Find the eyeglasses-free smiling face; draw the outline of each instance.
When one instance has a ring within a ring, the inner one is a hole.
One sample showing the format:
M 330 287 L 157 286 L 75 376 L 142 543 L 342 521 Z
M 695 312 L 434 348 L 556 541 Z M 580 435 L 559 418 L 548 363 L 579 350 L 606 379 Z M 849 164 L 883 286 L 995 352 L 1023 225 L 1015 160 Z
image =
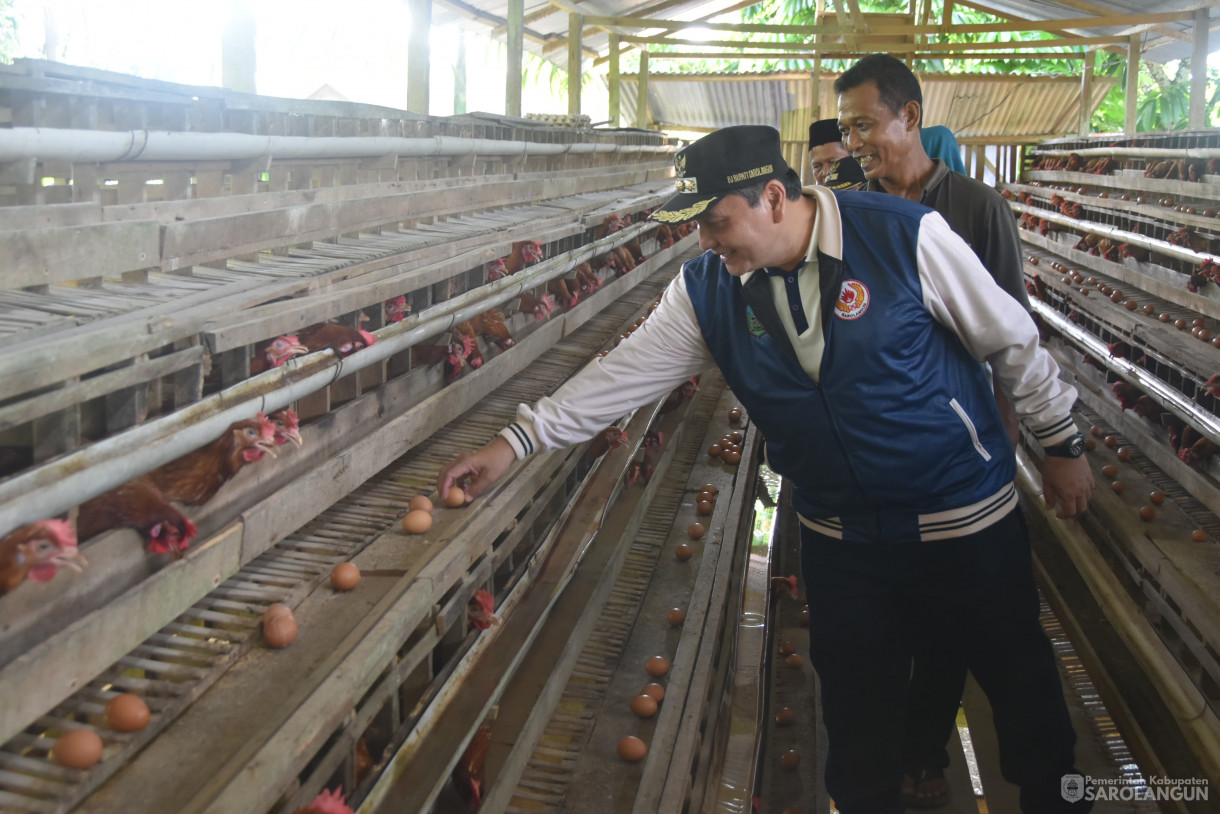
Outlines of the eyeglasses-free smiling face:
M 729 273 L 737 276 L 775 263 L 770 259 L 774 243 L 774 222 L 771 216 L 771 208 L 766 195 L 752 208 L 742 195 L 729 194 L 720 199 L 705 216 L 697 219 L 700 249 L 710 250 L 719 255 Z
M 908 102 L 897 115 L 883 103 L 876 82 L 868 81 L 841 93 L 838 99 L 839 116 L 838 121 L 844 145 L 859 163 L 868 180 L 888 178 L 908 162 L 908 141 L 911 137 L 918 138 L 919 106 L 914 102 Z

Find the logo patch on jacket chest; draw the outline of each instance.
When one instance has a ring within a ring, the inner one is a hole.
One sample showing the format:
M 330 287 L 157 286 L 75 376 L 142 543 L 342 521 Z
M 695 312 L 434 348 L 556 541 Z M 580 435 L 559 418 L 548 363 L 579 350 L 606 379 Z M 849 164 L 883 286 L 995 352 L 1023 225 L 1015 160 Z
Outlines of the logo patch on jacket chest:
M 843 281 L 838 299 L 835 304 L 835 314 L 838 318 L 846 320 L 854 320 L 863 315 L 868 310 L 870 295 L 866 286 L 858 280 L 851 279 Z
M 747 324 L 747 328 L 750 334 L 756 337 L 762 337 L 766 332 L 764 328 L 749 305 L 746 309 Z

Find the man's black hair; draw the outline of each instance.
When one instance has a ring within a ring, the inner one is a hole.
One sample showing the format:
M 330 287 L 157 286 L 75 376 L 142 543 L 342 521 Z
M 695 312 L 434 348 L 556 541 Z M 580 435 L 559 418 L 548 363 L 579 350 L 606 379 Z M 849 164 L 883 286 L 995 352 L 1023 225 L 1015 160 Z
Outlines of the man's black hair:
M 864 57 L 835 80 L 833 87 L 835 93 L 840 94 L 870 81 L 877 85 L 881 101 L 894 115 L 899 115 L 904 105 L 912 100 L 919 104 L 922 118 L 923 105 L 921 88 L 917 78 L 905 63 L 887 54 L 875 53 Z
M 738 195 L 744 198 L 751 208 L 756 207 L 760 202 L 763 189 L 770 180 L 779 180 L 783 183 L 787 199 L 795 201 L 802 196 L 802 185 L 799 177 L 793 169 L 789 168 L 786 174 L 777 179 L 767 179 L 751 185 L 732 190 L 725 194 Z

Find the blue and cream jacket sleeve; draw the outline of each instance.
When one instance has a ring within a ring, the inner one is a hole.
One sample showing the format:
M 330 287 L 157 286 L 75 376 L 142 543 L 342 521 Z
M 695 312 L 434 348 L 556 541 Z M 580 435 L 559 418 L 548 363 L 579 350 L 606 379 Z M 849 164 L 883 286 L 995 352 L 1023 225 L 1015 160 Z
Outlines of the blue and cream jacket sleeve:
M 1077 431 L 1069 413 L 1077 397 L 1076 390 L 1058 377 L 1059 368 L 1048 352 L 1039 345 L 1039 335 L 1030 315 L 1010 296 L 998 296 L 995 282 L 967 246 L 938 213 L 929 213 L 922 219 L 918 244 L 918 265 L 925 305 L 939 323 L 954 332 L 974 358 L 989 363 L 999 384 L 1012 403 L 1016 412 L 1044 447 L 1061 443 Z
M 499 433 L 510 443 L 519 459 L 535 452 L 565 447 L 588 440 L 629 411 L 657 400 L 691 377 L 711 366 L 713 361 L 699 328 L 685 285 L 683 274 L 678 274 L 664 292 L 657 308 L 638 328 L 605 356 L 593 360 L 552 394 L 531 406 L 522 404 L 518 409 L 517 420 Z

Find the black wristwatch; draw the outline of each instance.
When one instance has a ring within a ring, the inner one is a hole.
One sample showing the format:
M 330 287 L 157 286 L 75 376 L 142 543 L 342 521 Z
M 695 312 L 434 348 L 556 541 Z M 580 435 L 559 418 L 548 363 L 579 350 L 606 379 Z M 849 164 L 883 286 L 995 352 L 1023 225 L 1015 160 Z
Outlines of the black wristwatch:
M 1056 457 L 1071 458 L 1078 458 L 1082 456 L 1085 451 L 1085 437 L 1079 432 L 1060 444 L 1052 446 L 1044 447 L 1045 454 Z

